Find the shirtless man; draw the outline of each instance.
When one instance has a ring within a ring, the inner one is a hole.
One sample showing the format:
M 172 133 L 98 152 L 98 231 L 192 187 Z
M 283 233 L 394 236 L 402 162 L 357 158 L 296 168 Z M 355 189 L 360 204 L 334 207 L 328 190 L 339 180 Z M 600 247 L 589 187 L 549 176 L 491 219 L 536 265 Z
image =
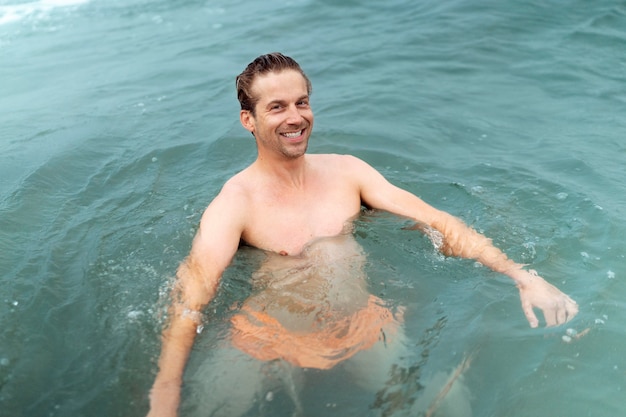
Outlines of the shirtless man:
M 242 242 L 267 252 L 269 258 L 253 278 L 264 289 L 244 303 L 241 313 L 233 318 L 233 345 L 261 361 L 283 360 L 295 366 L 327 369 L 360 351 L 373 350 L 378 336 L 387 328 L 392 332 L 398 322 L 377 298 L 366 294 L 360 272 L 359 247 L 350 234 L 350 225 L 363 207 L 387 211 L 413 220 L 439 243 L 439 250 L 446 255 L 474 259 L 495 271 L 509 276 L 519 289 L 523 311 L 532 328 L 540 324 L 533 309 L 541 309 L 548 327 L 565 323 L 577 314 L 578 306 L 573 300 L 532 271 L 509 259 L 486 238 L 447 213 L 437 210 L 414 195 L 391 184 L 377 171 L 355 156 L 305 154 L 315 118 L 309 104 L 312 85 L 295 60 L 278 53 L 259 56 L 237 78 L 237 93 L 241 105 L 240 120 L 244 128 L 253 134 L 258 148 L 258 157 L 251 165 L 230 179 L 204 212 L 189 255 L 179 267 L 173 291 L 168 326 L 163 330 L 159 370 L 151 391 L 149 416 L 175 416 L 178 410 L 183 373 L 192 348 L 203 309 L 214 297 L 222 275 Z M 346 329 L 359 320 L 374 327 L 373 331 L 333 333 L 338 328 Z M 321 279 L 319 273 L 301 273 L 321 263 L 328 263 L 332 269 Z M 282 347 L 263 335 L 263 327 L 269 327 L 284 343 Z M 346 272 L 340 273 L 342 265 L 349 265 Z M 346 333 L 346 346 L 340 346 Z

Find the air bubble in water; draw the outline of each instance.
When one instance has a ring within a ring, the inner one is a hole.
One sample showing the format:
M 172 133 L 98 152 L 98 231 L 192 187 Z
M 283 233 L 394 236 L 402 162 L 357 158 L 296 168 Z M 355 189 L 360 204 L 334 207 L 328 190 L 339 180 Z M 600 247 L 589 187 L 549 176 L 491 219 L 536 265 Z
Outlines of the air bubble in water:
M 135 320 L 139 318 L 143 315 L 143 312 L 139 310 L 132 310 L 134 311 L 130 311 L 127 315 L 128 318 L 132 320 Z
M 536 255 L 535 242 L 526 242 L 522 245 L 529 251 L 529 254 L 533 259 Z

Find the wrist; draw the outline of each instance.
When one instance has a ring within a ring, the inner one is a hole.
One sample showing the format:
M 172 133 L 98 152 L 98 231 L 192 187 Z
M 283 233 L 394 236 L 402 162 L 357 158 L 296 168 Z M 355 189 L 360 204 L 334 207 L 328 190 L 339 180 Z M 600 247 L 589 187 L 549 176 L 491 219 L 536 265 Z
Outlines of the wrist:
M 524 287 L 531 283 L 535 280 L 538 276 L 537 272 L 531 269 L 524 269 L 528 265 L 519 265 L 519 264 L 515 267 L 510 269 L 505 272 L 515 283 L 519 287 Z

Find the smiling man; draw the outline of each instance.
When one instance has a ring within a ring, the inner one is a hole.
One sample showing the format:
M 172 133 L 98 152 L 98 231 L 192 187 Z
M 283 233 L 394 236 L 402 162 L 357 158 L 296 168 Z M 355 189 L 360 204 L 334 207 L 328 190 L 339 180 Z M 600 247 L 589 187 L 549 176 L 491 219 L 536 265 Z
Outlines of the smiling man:
M 391 310 L 382 300 L 368 293 L 364 270 L 364 253 L 352 235 L 352 222 L 364 207 L 381 210 L 414 220 L 445 255 L 474 259 L 486 266 L 511 278 L 519 289 L 523 311 L 532 327 L 539 326 L 533 308 L 541 309 L 548 327 L 565 323 L 577 314 L 578 308 L 575 302 L 535 273 L 509 259 L 487 239 L 456 218 L 429 205 L 414 195 L 391 184 L 377 171 L 358 158 L 346 155 L 306 154 L 314 122 L 310 104 L 311 84 L 299 65 L 292 59 L 276 52 L 258 57 L 237 78 L 237 94 L 241 105 L 240 124 L 254 136 L 258 151 L 257 159 L 248 167 L 230 179 L 205 211 L 189 255 L 179 268 L 173 291 L 168 325 L 163 332 L 159 369 L 151 393 L 151 416 L 173 416 L 177 414 L 184 371 L 204 308 L 215 296 L 221 276 L 242 243 L 265 251 L 266 257 L 259 269 L 252 277 L 253 293 L 232 318 L 230 347 L 215 353 L 215 358 L 206 365 L 207 391 L 199 394 L 206 399 L 208 415 L 236 416 L 246 413 L 258 399 L 267 395 L 267 369 L 288 369 L 281 378 L 297 409 L 301 407 L 289 381 L 299 378 L 301 368 L 328 369 L 341 365 L 358 374 L 354 381 L 375 392 L 385 384 L 391 368 L 405 347 L 400 312 Z

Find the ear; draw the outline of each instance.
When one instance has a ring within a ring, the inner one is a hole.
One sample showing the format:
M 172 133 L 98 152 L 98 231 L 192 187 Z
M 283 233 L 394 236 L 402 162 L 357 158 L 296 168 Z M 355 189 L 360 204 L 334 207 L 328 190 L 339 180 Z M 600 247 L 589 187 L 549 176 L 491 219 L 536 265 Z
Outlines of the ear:
M 240 113 L 240 121 L 243 127 L 254 135 L 254 131 L 255 127 L 254 117 L 250 111 L 248 110 L 241 110 Z

